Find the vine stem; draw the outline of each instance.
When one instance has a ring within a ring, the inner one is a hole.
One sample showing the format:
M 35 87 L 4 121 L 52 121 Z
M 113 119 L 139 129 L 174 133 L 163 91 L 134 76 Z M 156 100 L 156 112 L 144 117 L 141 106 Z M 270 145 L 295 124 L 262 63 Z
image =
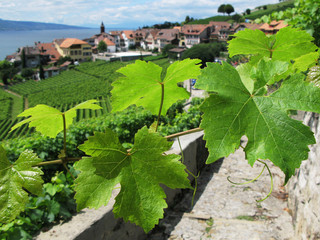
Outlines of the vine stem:
M 75 178 L 71 172 L 70 171 L 67 165 L 66 164 L 67 155 L 66 140 L 66 120 L 64 112 L 62 115 L 63 121 L 63 130 L 64 136 L 63 151 L 64 151 L 63 155 L 64 155 L 61 160 L 62 160 L 62 163 L 67 172 L 69 173 L 71 177 L 75 180 Z
M 66 142 L 66 120 L 64 112 L 62 115 L 63 121 L 63 125 L 64 139 L 64 144 L 63 146 L 65 158 L 67 157 Z
M 75 162 L 80 160 L 82 158 L 71 158 L 65 157 L 62 161 L 62 159 L 53 160 L 49 161 L 45 161 L 37 164 L 34 166 L 42 166 L 56 164 L 63 164 L 63 162 Z M 181 132 L 166 136 L 164 137 L 167 139 L 177 138 L 177 137 L 185 135 L 196 132 L 202 131 L 204 129 L 199 128 L 196 128 Z
M 160 120 L 162 110 L 164 99 L 164 85 L 161 81 L 160 86 L 161 84 L 161 98 L 160 107 L 158 115 L 156 127 L 155 132 L 157 132 Z
M 181 132 L 170 135 L 164 137 L 167 139 L 170 139 L 185 135 L 196 132 L 202 131 L 204 129 L 199 128 L 195 128 L 193 129 L 188 130 Z

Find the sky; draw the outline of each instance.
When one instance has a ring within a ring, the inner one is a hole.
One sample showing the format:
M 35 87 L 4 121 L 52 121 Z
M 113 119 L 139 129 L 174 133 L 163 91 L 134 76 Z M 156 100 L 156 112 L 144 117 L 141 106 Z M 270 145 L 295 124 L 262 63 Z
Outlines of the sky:
M 217 10 L 221 4 L 231 4 L 237 13 L 241 13 L 248 9 L 254 9 L 255 7 L 279 2 L 279 0 L 228 0 L 228 2 L 223 2 L 220 0 L 138 0 L 133 1 L 129 0 L 27 0 L 0 0 L 0 18 L 6 20 L 30 21 L 56 23 L 80 26 L 93 27 L 98 28 L 103 20 L 105 28 L 134 28 L 161 23 L 165 21 L 174 22 L 182 22 L 187 15 L 197 19 L 205 18 L 218 15 Z

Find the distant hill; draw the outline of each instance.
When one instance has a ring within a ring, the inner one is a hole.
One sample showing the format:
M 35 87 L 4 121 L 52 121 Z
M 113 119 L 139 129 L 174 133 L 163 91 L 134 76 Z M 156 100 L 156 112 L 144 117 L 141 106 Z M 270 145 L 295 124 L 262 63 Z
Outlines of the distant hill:
M 251 14 L 242 16 L 245 17 L 243 18 L 254 20 L 254 19 L 262 17 L 262 16 L 270 14 L 275 11 L 283 11 L 288 8 L 293 8 L 294 6 L 294 0 L 287 0 L 280 3 L 274 4 L 268 4 L 261 6 L 256 7 L 255 9 L 251 9 Z M 207 24 L 211 21 L 227 21 L 232 20 L 234 15 L 223 15 L 225 16 L 217 15 L 219 16 L 215 16 L 203 19 L 198 19 L 188 23 L 189 24 Z M 241 14 L 243 13 L 239 13 L 237 14 Z
M 33 30 L 50 30 L 69 29 L 86 29 L 83 27 L 74 26 L 68 25 L 50 23 L 35 22 L 27 21 L 16 21 L 6 20 L 0 19 L 0 31 L 14 31 Z

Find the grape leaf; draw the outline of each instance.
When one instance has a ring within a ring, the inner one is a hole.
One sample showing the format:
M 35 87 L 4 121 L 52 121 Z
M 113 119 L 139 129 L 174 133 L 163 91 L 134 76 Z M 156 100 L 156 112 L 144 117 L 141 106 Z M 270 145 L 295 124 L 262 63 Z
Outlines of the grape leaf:
M 282 79 L 279 79 L 279 76 L 287 71 L 289 66 L 289 63 L 281 61 L 277 61 L 266 58 L 262 58 L 258 63 L 257 66 L 252 68 L 251 73 L 251 78 L 259 80 L 255 82 L 254 90 L 258 90 L 259 89 L 267 84 L 270 85 Z
M 314 39 L 304 31 L 296 29 L 290 27 L 281 28 L 276 35 L 265 35 L 262 31 L 258 30 L 254 30 L 246 29 L 244 31 L 240 31 L 234 35 L 235 37 L 229 43 L 228 49 L 230 57 L 239 54 L 250 54 L 259 55 L 262 57 L 267 57 L 271 58 L 275 60 L 285 61 L 289 62 L 291 60 L 295 59 L 311 52 L 313 52 L 318 48 L 315 44 L 311 42 Z
M 113 112 L 122 110 L 133 104 L 138 106 L 142 106 L 146 109 L 150 110 L 153 114 L 158 114 L 162 92 L 162 86 L 164 89 L 164 100 L 161 114 L 165 114 L 171 105 L 177 101 L 180 100 L 189 98 L 189 93 L 183 88 L 177 86 L 177 83 L 190 79 L 197 78 L 200 73 L 200 65 L 198 65 L 201 61 L 197 59 L 186 59 L 182 61 L 177 61 L 170 65 L 167 71 L 165 78 L 161 79 L 162 68 L 159 66 L 151 62 L 146 62 L 138 60 L 133 64 L 128 65 L 118 70 L 121 73 L 126 76 L 120 78 L 113 83 L 112 96 L 112 110 Z
M 113 211 L 116 217 L 123 217 L 125 221 L 129 221 L 143 227 L 146 232 L 150 231 L 163 215 L 163 210 L 167 205 L 164 199 L 166 196 L 162 188 L 159 184 L 164 184 L 171 188 L 190 188 L 190 184 L 188 180 L 184 165 L 179 160 L 181 157 L 173 154 L 165 155 L 163 154 L 173 145 L 157 133 L 150 133 L 146 126 L 140 130 L 136 133 L 134 144 L 130 152 L 128 152 L 123 148 L 116 135 L 111 130 L 107 130 L 106 133 L 95 133 L 95 136 L 89 138 L 79 149 L 92 156 L 84 158 L 77 163 L 75 168 L 81 172 L 76 180 L 76 193 L 75 197 L 78 205 L 78 210 L 86 207 L 97 208 L 108 203 L 113 189 L 116 184 L 120 183 L 121 187 L 121 192 L 117 195 Z
M 20 211 L 24 211 L 25 206 L 28 201 L 28 193 L 24 189 L 34 194 L 40 194 L 42 191 L 42 182 L 41 175 L 44 173 L 37 167 L 32 167 L 42 161 L 35 154 L 28 150 L 22 152 L 18 160 L 13 164 L 10 163 L 6 156 L 6 152 L 0 144 L 0 214 L 0 222 L 4 223 L 9 222 L 19 215 Z
M 295 59 L 294 65 L 292 66 L 300 71 L 306 71 L 311 67 L 316 64 L 318 59 L 319 59 L 319 53 L 317 52 L 314 52 L 307 54 Z
M 227 156 L 240 146 L 240 140 L 243 135 L 247 136 L 248 142 L 245 148 L 246 157 L 252 166 L 256 159 L 268 159 L 281 168 L 286 175 L 286 181 L 294 174 L 295 168 L 299 167 L 302 161 L 308 157 L 308 145 L 315 143 L 313 135 L 309 128 L 298 121 L 291 119 L 287 114 L 287 110 L 299 110 L 320 112 L 320 89 L 316 88 L 313 84 L 305 82 L 303 74 L 297 74 L 286 80 L 282 87 L 270 95 L 260 94 L 266 92 L 260 82 L 267 82 L 274 77 L 270 75 L 268 80 L 263 78 L 269 74 L 263 73 L 257 75 L 259 84 L 254 86 L 256 89 L 253 94 L 249 91 L 243 83 L 237 71 L 229 64 L 223 63 L 223 65 L 215 64 L 209 64 L 197 81 L 196 87 L 204 90 L 217 92 L 206 99 L 201 108 L 204 113 L 202 122 L 200 127 L 204 129 L 205 133 L 204 138 L 207 142 L 207 146 L 210 154 L 206 163 L 211 163 L 222 157 Z M 267 68 L 260 71 L 270 71 Z M 260 85 L 260 89 L 256 88 Z
M 20 117 L 29 117 L 14 125 L 11 129 L 11 132 L 24 124 L 29 123 L 29 127 L 35 127 L 35 129 L 44 135 L 53 138 L 55 138 L 59 132 L 63 131 L 63 114 L 65 114 L 66 122 L 66 129 L 72 124 L 73 120 L 76 116 L 76 110 L 79 109 L 93 109 L 91 110 L 101 109 L 101 107 L 95 104 L 98 100 L 89 100 L 79 104 L 73 108 L 70 109 L 64 113 L 60 112 L 59 110 L 49 106 L 41 104 L 34 107 L 26 110 L 17 116 Z

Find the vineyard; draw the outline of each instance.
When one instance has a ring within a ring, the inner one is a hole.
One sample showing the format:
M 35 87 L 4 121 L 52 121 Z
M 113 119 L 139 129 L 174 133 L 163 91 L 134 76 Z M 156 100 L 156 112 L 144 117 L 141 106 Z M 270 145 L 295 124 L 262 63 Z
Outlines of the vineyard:
M 98 61 L 96 62 L 85 62 L 71 70 L 63 72 L 56 76 L 40 81 L 29 81 L 11 86 L 9 90 L 22 96 L 27 102 L 28 108 L 33 107 L 39 104 L 45 104 L 53 107 L 63 112 L 73 107 L 81 102 L 91 99 L 97 99 L 102 109 L 93 111 L 88 109 L 78 110 L 76 121 L 97 117 L 108 114 L 111 110 L 110 99 L 111 83 L 121 75 L 115 71 L 127 64 L 120 62 L 113 62 L 109 63 L 104 61 Z M 0 114 L 0 140 L 18 137 L 31 133 L 34 129 L 27 129 L 27 127 L 23 127 L 12 132 L 9 131 L 11 127 L 21 120 L 11 116 L 11 109 L 15 101 L 10 97 L 11 95 L 1 90 L 0 93 L 0 101 L 1 105 Z M 170 64 L 167 58 L 154 61 L 154 62 L 166 69 Z M 24 109 L 21 109 L 15 116 Z
M 0 107 L 1 105 L 0 112 L 0 120 L 4 120 L 5 119 L 10 118 L 11 114 L 10 113 L 12 102 L 12 98 L 8 97 L 6 93 L 5 92 L 1 90 L 0 93 Z

